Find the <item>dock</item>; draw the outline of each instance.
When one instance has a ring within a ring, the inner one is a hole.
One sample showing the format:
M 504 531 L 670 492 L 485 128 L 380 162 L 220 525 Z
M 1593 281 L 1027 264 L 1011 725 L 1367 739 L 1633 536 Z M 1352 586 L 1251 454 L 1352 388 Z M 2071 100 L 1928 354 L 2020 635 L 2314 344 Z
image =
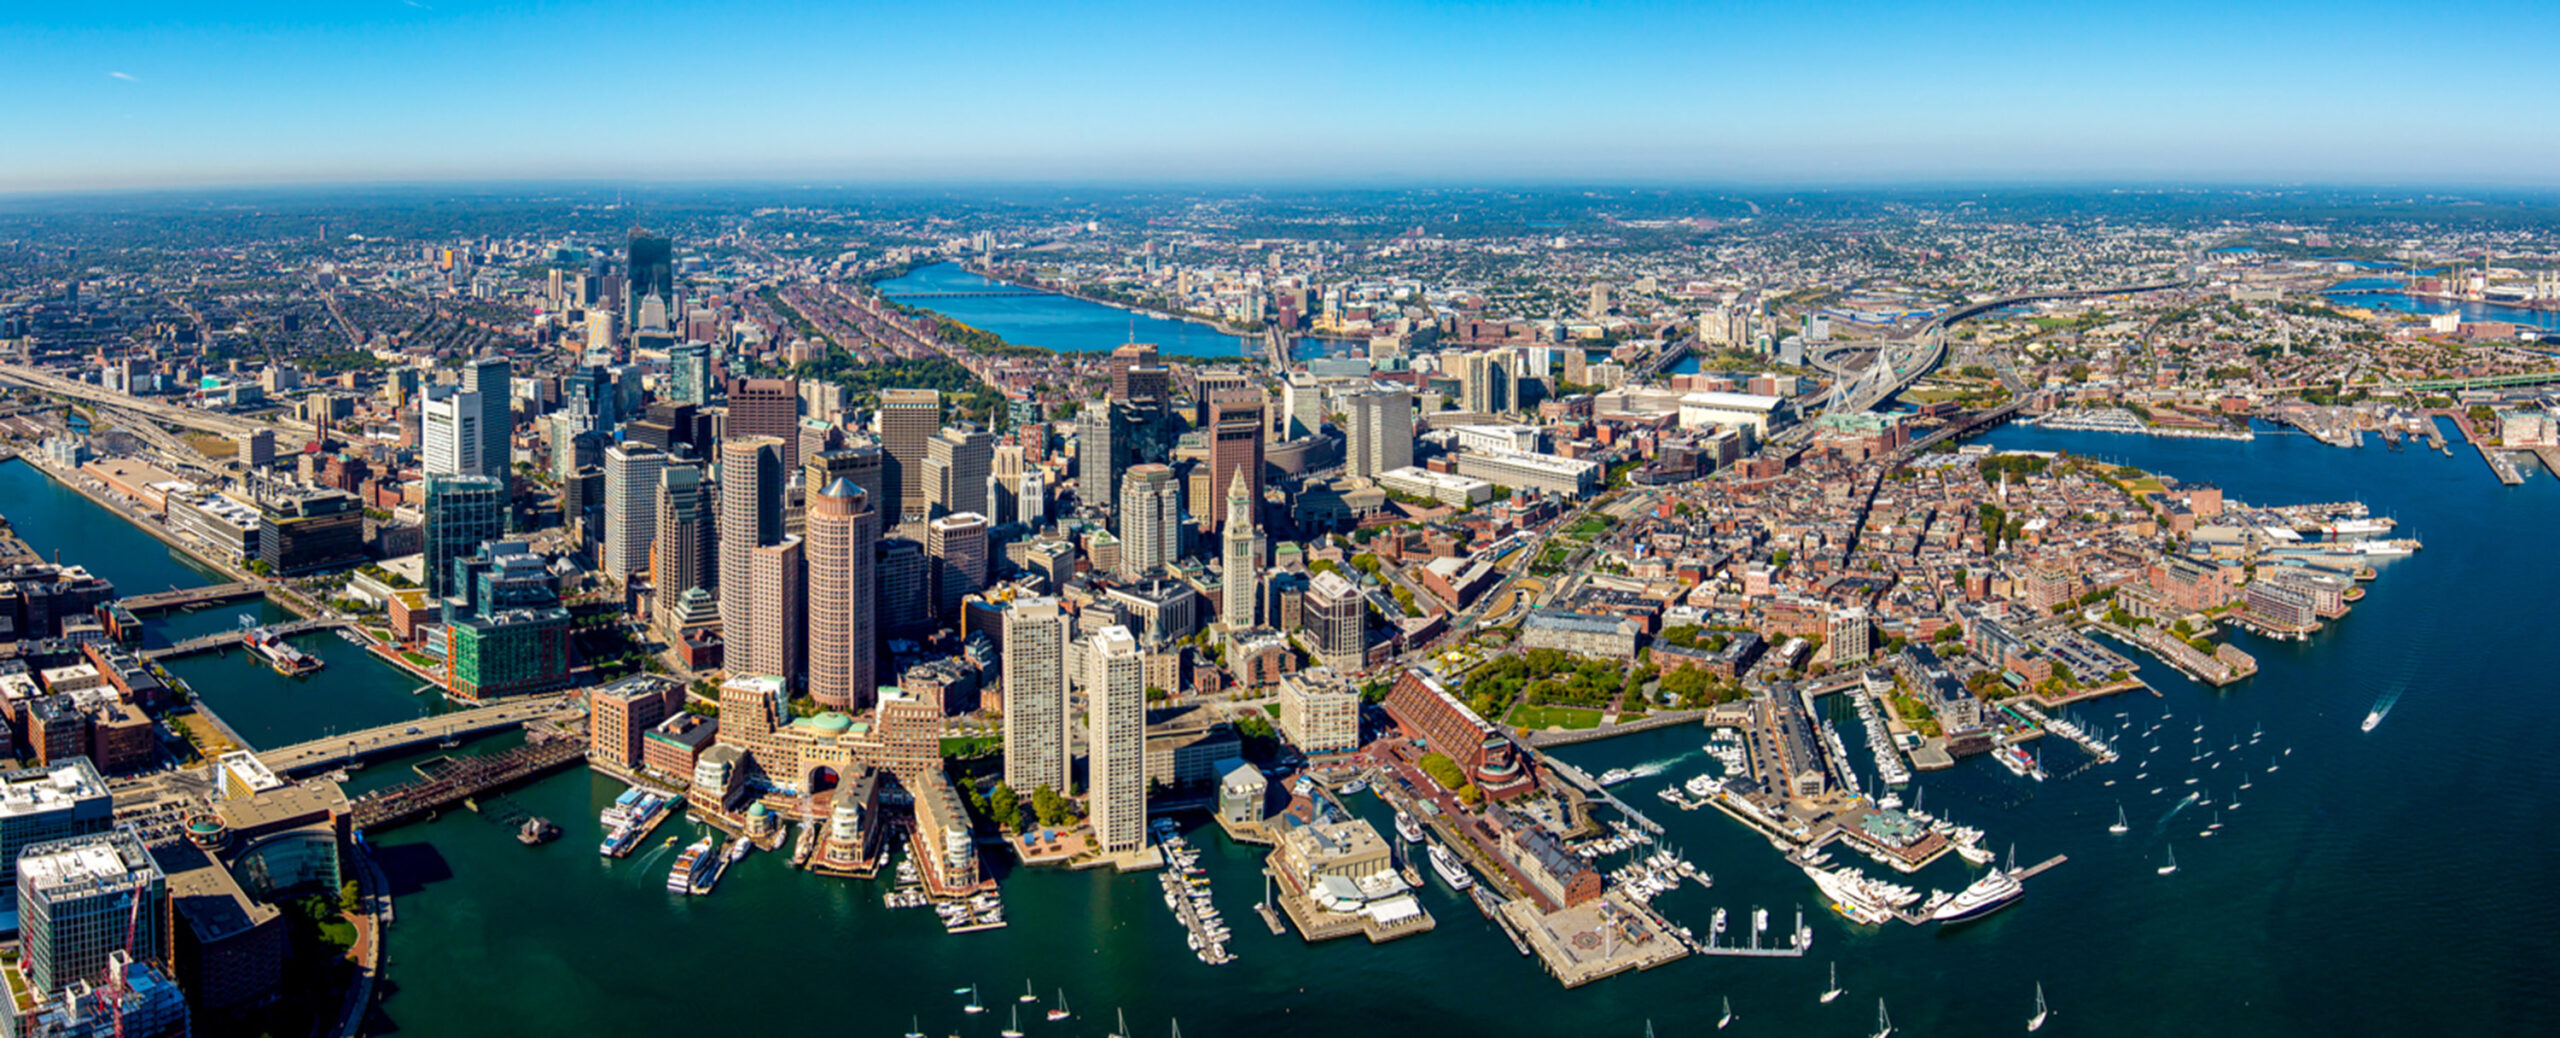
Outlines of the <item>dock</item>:
M 1801 908 L 1796 911 L 1795 924 L 1786 943 L 1775 945 L 1764 945 L 1759 941 L 1763 928 L 1752 927 L 1749 945 L 1719 943 L 1720 931 L 1711 931 L 1704 942 L 1696 942 L 1692 945 L 1699 954 L 1714 956 L 1769 958 L 1801 958 L 1809 951 L 1810 939 Z
M 371 792 L 352 804 L 352 828 L 367 831 L 413 820 L 479 795 L 492 792 L 585 759 L 588 745 L 582 740 L 564 739 L 524 745 L 500 753 L 444 758 L 420 766 L 426 777 Z
M 1569 989 L 1633 970 L 1648 970 L 1690 955 L 1689 947 L 1675 937 L 1661 919 L 1614 890 L 1597 899 L 1541 915 L 1532 903 L 1520 899 L 1505 903 L 1500 912 L 1524 936 L 1547 970 Z

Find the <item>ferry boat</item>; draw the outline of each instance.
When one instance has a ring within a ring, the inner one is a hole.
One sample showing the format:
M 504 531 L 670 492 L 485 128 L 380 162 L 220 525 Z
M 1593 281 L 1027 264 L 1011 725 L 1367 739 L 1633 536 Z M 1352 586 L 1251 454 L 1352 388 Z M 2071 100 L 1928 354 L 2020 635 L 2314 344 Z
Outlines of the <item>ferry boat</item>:
M 277 673 L 287 676 L 302 676 L 320 670 L 324 664 L 318 657 L 305 653 L 291 645 L 271 628 L 258 627 L 247 630 L 243 635 L 244 644 L 266 660 Z
M 1343 795 L 1354 795 L 1364 792 L 1368 789 L 1368 785 L 1365 781 L 1356 779 L 1340 787 L 1339 792 Z
M 599 820 L 608 833 L 598 847 L 602 856 L 618 858 L 626 856 L 661 814 L 670 807 L 673 799 L 644 791 L 635 787 L 626 791 L 599 814 Z
M 1394 827 L 1397 834 L 1408 843 L 1418 843 L 1424 841 L 1424 832 L 1419 822 L 1411 815 L 1401 811 L 1396 813 L 1394 820 Z
M 2013 904 L 2023 897 L 2023 887 L 2011 873 L 2000 869 L 1993 869 L 1934 911 L 1932 918 L 1942 924 L 1952 924 L 1980 918 Z
M 706 835 L 681 850 L 670 871 L 666 886 L 668 893 L 689 894 L 698 874 L 713 857 L 716 840 L 712 835 Z
M 704 855 L 706 864 L 696 869 L 689 890 L 693 895 L 708 895 L 716 886 L 728 867 L 744 857 L 751 844 L 743 838 L 730 840 L 724 851 L 715 858 L 709 854 Z
M 1604 787 L 1612 786 L 1629 781 L 1636 777 L 1631 770 L 1624 768 L 1615 768 L 1607 771 L 1598 777 L 1599 784 Z
M 1441 845 L 1434 844 L 1429 847 L 1428 856 L 1435 873 L 1454 890 L 1464 892 L 1473 886 L 1474 880 L 1464 863 L 1454 854 Z

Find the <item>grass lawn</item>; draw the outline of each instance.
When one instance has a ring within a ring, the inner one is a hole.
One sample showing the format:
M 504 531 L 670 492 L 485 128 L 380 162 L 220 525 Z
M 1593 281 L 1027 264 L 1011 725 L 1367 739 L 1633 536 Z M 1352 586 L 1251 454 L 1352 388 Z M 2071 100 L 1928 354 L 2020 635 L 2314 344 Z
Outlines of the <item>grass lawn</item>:
M 998 735 L 942 738 L 939 742 L 941 755 L 947 758 L 961 758 L 977 756 L 1000 747 L 1001 739 Z
M 1602 714 L 1600 710 L 1559 706 L 1533 706 L 1524 704 L 1513 709 L 1509 715 L 1509 723 L 1532 730 L 1556 727 L 1566 729 L 1587 729 L 1599 726 Z
M 2157 477 L 2146 477 L 2126 482 L 2126 487 L 2130 492 L 2138 494 L 2147 493 L 2165 493 L 2165 486 Z
M 405 660 L 415 666 L 426 669 L 438 669 L 441 665 L 436 661 L 419 653 L 408 651 L 402 651 L 399 655 Z

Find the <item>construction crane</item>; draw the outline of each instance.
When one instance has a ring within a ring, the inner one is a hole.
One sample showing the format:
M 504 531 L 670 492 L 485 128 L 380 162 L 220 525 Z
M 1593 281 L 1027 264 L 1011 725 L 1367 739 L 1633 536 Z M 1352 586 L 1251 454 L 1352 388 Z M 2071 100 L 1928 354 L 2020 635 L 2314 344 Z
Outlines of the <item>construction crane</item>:
M 126 974 L 132 968 L 134 942 L 139 916 L 147 886 L 137 885 L 131 894 L 127 929 L 122 946 L 124 959 L 112 969 L 105 995 L 112 1014 L 115 1038 L 126 1038 L 124 1019 L 126 1002 L 131 990 Z

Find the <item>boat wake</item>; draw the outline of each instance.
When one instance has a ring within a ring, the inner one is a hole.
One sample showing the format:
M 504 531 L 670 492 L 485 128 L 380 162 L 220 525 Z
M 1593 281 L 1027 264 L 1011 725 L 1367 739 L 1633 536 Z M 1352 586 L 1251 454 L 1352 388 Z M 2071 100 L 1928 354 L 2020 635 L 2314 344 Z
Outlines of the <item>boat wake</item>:
M 2376 702 L 2361 725 L 2363 731 L 2370 732 L 2378 726 L 2400 699 L 2403 691 L 2399 688 L 2394 688 L 2381 696 Z
M 1664 774 L 1680 763 L 1698 755 L 1698 751 L 1689 751 L 1668 758 L 1640 763 L 1625 769 L 1632 778 L 1647 778 Z
M 2179 814 L 2199 801 L 2201 794 L 2190 792 L 2171 807 L 2155 825 L 2155 829 L 2164 827 Z

